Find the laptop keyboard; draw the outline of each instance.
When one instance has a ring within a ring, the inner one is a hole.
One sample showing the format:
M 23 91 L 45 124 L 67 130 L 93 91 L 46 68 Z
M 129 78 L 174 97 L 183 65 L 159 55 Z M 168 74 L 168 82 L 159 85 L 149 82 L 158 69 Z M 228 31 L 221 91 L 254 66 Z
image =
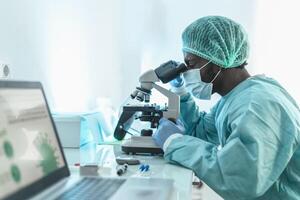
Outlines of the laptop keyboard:
M 56 200 L 88 200 L 92 199 L 103 200 L 109 199 L 118 189 L 125 181 L 126 180 L 120 179 L 113 179 L 97 178 L 85 177 L 75 185 L 71 188 L 69 189 L 58 197 L 57 196 Z

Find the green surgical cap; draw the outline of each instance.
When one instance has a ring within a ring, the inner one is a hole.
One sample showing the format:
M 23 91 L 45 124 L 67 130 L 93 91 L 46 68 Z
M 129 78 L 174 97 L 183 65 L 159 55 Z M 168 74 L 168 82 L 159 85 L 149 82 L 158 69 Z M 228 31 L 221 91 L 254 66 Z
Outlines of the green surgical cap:
M 247 60 L 249 52 L 249 48 L 248 39 L 247 35 L 242 26 L 230 19 L 220 16 L 208 16 L 199 19 L 195 21 L 186 28 L 182 34 L 183 46 L 183 51 L 186 52 L 191 53 L 205 59 L 209 60 L 215 64 L 221 67 L 226 68 L 232 68 L 237 67 L 243 64 Z

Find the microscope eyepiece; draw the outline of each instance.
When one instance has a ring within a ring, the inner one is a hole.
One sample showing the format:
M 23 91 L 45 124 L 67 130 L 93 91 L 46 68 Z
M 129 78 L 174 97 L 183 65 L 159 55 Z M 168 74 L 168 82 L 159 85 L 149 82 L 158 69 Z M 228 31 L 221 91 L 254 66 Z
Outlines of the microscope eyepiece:
M 155 72 L 157 76 L 163 83 L 167 83 L 174 79 L 182 73 L 188 70 L 188 69 L 184 63 L 180 63 L 171 60 L 165 63 L 164 63 L 157 68 L 156 67 Z

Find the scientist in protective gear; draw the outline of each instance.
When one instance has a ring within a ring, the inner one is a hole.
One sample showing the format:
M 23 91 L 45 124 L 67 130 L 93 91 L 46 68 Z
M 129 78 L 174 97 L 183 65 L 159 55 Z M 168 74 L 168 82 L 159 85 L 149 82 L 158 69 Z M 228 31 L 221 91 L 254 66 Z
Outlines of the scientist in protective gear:
M 179 77 L 172 81 L 173 91 L 180 95 L 180 119 L 175 123 L 166 119 L 161 119 L 158 129 L 153 135 L 154 140 L 164 151 L 164 156 L 167 161 L 192 169 L 199 178 L 225 199 L 269 199 L 273 200 L 280 199 L 300 199 L 300 110 L 296 102 L 282 86 L 276 81 L 263 75 L 250 76 L 245 67 L 249 52 L 249 43 L 244 29 L 234 21 L 224 17 L 216 16 L 209 16 L 198 19 L 187 27 L 182 34 L 184 58 L 189 70 L 183 74 L 183 78 Z M 209 113 L 200 111 L 193 98 L 204 99 L 209 99 L 213 93 L 218 93 L 222 97 Z

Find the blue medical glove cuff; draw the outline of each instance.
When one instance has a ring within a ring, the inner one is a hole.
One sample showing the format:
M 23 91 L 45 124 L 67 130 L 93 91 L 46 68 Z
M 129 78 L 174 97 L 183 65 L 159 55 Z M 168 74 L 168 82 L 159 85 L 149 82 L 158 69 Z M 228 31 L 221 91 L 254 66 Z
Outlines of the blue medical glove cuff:
M 180 87 L 184 85 L 184 82 L 182 77 L 181 76 L 180 74 L 179 76 L 171 81 L 170 84 L 172 87 Z

